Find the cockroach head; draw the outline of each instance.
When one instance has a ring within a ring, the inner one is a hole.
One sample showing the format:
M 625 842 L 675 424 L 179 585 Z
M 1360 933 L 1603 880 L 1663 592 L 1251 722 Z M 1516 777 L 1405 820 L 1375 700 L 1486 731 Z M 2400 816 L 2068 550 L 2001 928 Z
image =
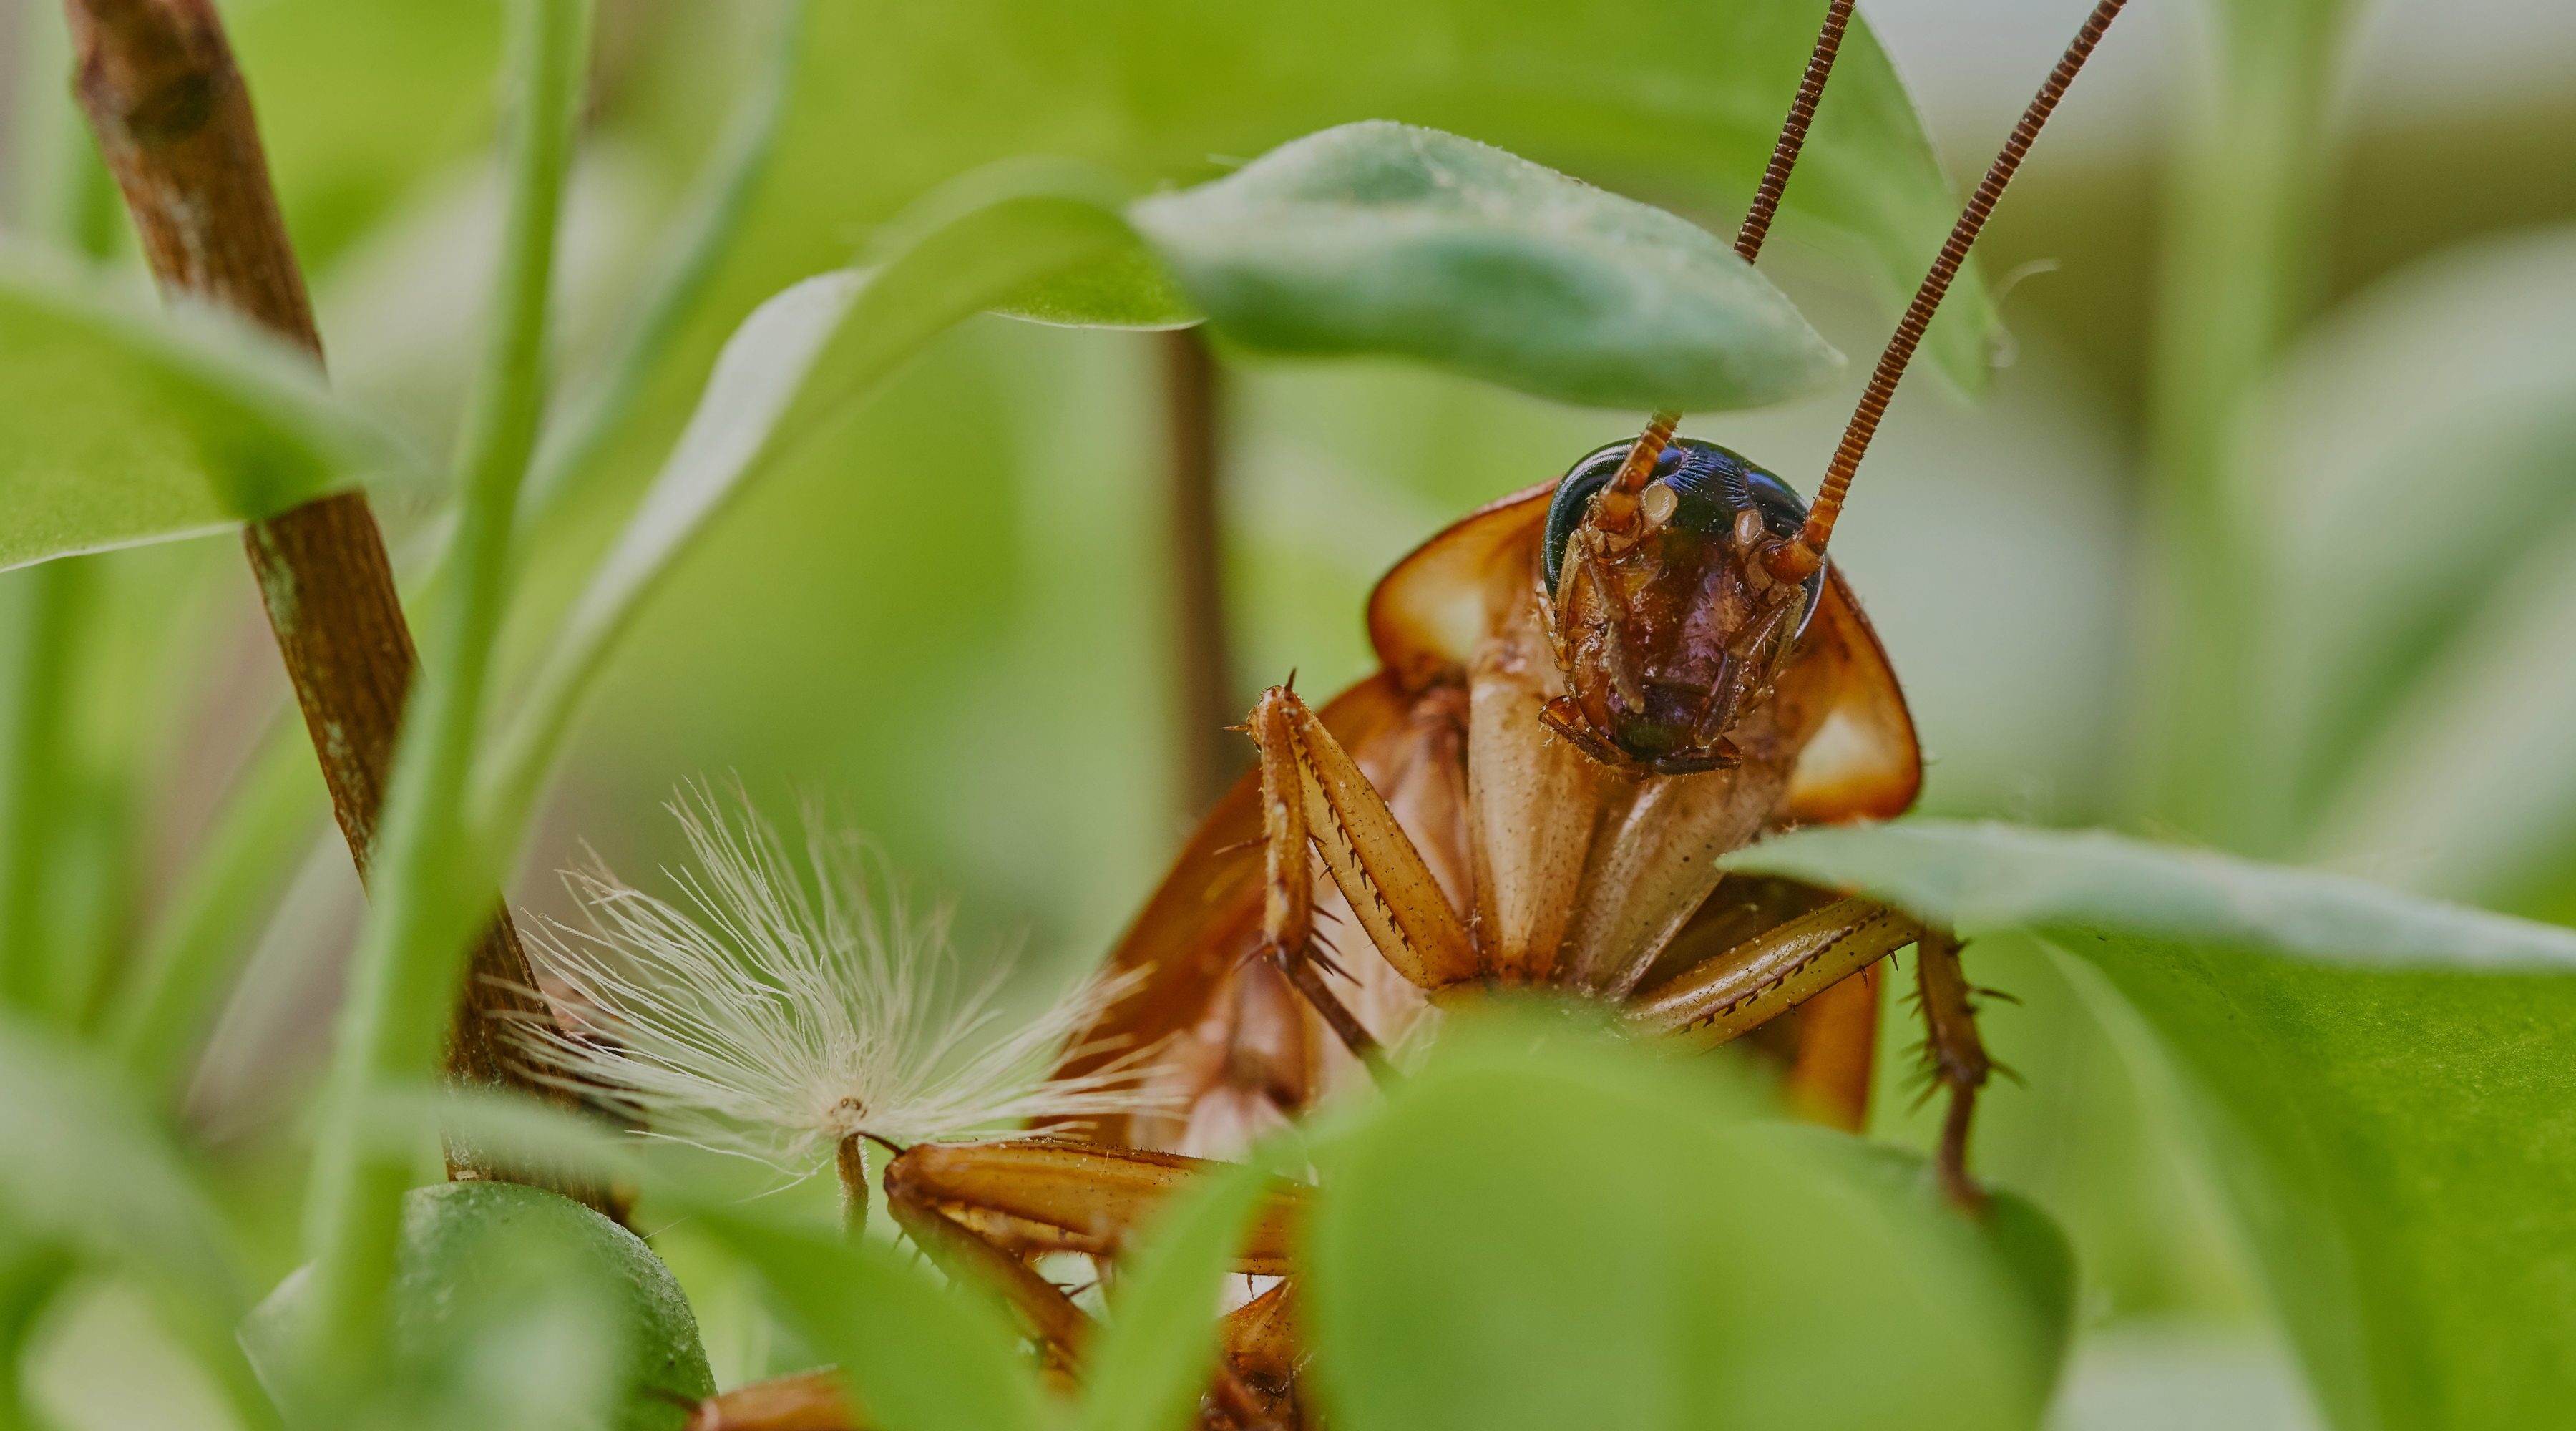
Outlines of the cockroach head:
M 1727 734 L 1763 698 L 1822 594 L 1821 568 L 1799 583 L 1778 583 L 1765 560 L 1800 531 L 1808 506 L 1782 479 L 1727 448 L 1690 438 L 1657 442 L 1651 456 L 1639 449 L 1659 435 L 1651 429 L 1647 439 L 1609 444 L 1583 457 L 1559 484 L 1551 504 L 1542 548 L 1543 578 L 1557 661 L 1567 680 L 1568 695 L 1550 703 L 1546 716 L 1554 729 L 1605 763 L 1640 766 L 1665 774 L 1724 768 L 1736 762 Z

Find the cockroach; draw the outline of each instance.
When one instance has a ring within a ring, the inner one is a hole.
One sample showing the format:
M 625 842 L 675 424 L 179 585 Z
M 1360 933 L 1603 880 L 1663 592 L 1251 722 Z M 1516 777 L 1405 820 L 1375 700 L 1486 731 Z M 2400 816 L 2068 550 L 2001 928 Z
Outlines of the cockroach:
M 1457 1006 L 1498 988 L 1548 988 L 1612 1004 L 1633 1028 L 1714 1047 L 1799 1011 L 1781 1050 L 1791 1104 L 1816 1120 L 1857 1131 L 1866 1115 L 1880 1010 L 1880 960 L 1915 945 L 1930 1077 L 1951 1099 L 1936 1163 L 1944 1189 L 1971 1211 L 1980 1198 L 1964 1167 L 1971 1112 L 1988 1069 L 1952 935 L 1880 902 L 1722 874 L 1720 857 L 1786 826 L 1892 817 L 1914 803 L 1923 765 L 1902 691 L 1856 597 L 1825 554 L 1855 471 L 1928 324 L 2005 186 L 2124 0 L 2100 0 L 1983 177 L 1882 355 L 1811 504 L 1770 471 L 1715 443 L 1677 436 L 1678 413 L 1657 412 L 1640 435 L 1585 454 L 1564 475 L 1472 511 L 1399 562 L 1371 593 L 1366 621 L 1382 669 L 1316 709 L 1287 685 L 1264 692 L 1245 722 L 1259 760 L 1199 828 L 1110 959 L 1148 976 L 1090 1035 L 1094 1046 L 1164 1046 L 1159 1077 L 1182 1112 L 1111 1119 L 1073 1138 L 914 1148 L 891 1161 L 883 1182 L 895 1217 L 934 1261 L 1002 1288 L 1050 1367 L 1077 1369 L 1091 1318 L 1031 1264 L 1051 1252 L 1109 1258 L 1205 1154 L 1230 1153 L 1360 1067 L 1387 1077 L 1385 1048 L 1426 1008 Z M 1238 1271 L 1281 1279 L 1225 1320 L 1225 1354 L 1205 1409 L 1208 1425 L 1296 1424 L 1299 1349 L 1287 1238 L 1308 1192 L 1282 1183 L 1242 1252 Z M 1791 172 L 1853 5 L 1836 0 L 1735 247 L 1754 261 Z M 703 1428 L 841 1424 L 728 1415 L 717 1400 L 696 1423 Z M 1365 935 L 1317 948 L 1319 919 Z

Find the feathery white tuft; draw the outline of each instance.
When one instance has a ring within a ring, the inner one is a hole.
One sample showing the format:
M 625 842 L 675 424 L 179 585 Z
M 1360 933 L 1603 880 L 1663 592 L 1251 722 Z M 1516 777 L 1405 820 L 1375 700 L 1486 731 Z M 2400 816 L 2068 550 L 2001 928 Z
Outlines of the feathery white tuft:
M 812 809 L 805 816 L 809 888 L 776 831 L 744 803 L 731 817 L 702 786 L 673 802 L 699 870 L 678 876 L 687 910 L 621 883 L 602 865 L 565 874 L 588 917 L 587 931 L 549 923 L 528 940 L 537 971 L 562 983 L 580 1034 L 521 1024 L 518 1042 L 588 1095 L 621 1105 L 662 1136 L 751 1157 L 798 1175 L 819 1170 L 841 1138 L 864 1133 L 897 1144 L 993 1135 L 1032 1119 L 1077 1119 L 1142 1111 L 1168 1102 L 1139 1088 L 1151 1050 L 1133 1050 L 1090 1074 L 1049 1080 L 1073 1040 L 1141 980 L 1142 971 L 1077 983 L 1036 1016 L 1004 1031 L 993 1003 L 1008 961 L 975 988 L 961 988 L 945 911 L 918 918 L 860 839 L 830 832 Z

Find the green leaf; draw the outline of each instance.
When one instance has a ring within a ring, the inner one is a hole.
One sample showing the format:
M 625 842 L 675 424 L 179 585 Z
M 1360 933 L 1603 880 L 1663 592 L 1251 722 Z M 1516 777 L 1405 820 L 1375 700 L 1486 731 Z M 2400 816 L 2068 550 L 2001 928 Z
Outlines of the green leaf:
M 2322 1404 L 2344 1428 L 2519 1427 L 2553 1420 L 2576 1390 L 2576 1207 L 2566 1196 L 2576 1161 L 2576 979 L 2487 971 L 2568 968 L 2576 934 L 2389 893 L 2352 881 L 2095 836 L 1925 822 L 1866 830 L 1799 833 L 1735 856 L 1736 865 L 1862 888 L 1967 927 L 2029 926 L 2059 953 L 2078 987 L 2145 1020 L 2169 1053 Z
M 760 1272 L 799 1333 L 840 1367 L 873 1424 L 894 1431 L 1041 1431 L 1047 1421 L 1036 1380 L 1016 1351 L 1016 1338 L 999 1309 L 973 1291 L 936 1285 L 888 1246 L 758 1218 L 741 1209 L 700 1207 L 695 1221 Z
M 133 1107 L 110 1073 L 87 1053 L 4 1014 L 0 1017 L 0 1148 L 0 1220 L 15 1238 L 41 1238 L 74 1248 L 84 1259 L 133 1272 L 152 1288 L 171 1315 L 172 1327 L 224 1392 L 235 1415 L 251 1429 L 274 1425 L 275 1415 L 231 1334 L 247 1300 L 223 1220 L 164 1136 Z
M 954 325 L 1054 274 L 1134 249 L 1135 237 L 1117 211 L 1124 193 L 1095 169 L 1051 161 L 1013 161 L 971 174 L 923 200 L 880 235 L 868 254 L 873 266 L 812 277 L 765 302 L 730 338 L 688 424 L 611 551 L 601 562 L 537 673 L 530 695 L 481 783 L 486 826 L 515 835 L 581 700 L 618 638 L 688 550 L 752 482 L 833 419 L 860 401 L 901 364 Z
M 596 1212 L 551 1192 L 500 1182 L 458 1182 L 416 1189 L 406 1195 L 392 1301 L 396 1343 L 395 1385 L 378 1388 L 411 1408 L 435 1406 L 444 1424 L 530 1427 L 602 1423 L 618 1431 L 678 1431 L 693 1404 L 716 1391 L 694 1318 L 677 1281 L 640 1238 Z M 272 1386 L 294 1385 L 294 1357 L 310 1340 L 316 1290 L 310 1265 L 287 1278 L 246 1320 L 241 1337 Z
M 276 514 L 369 475 L 412 466 L 393 441 L 334 402 L 309 363 L 236 323 L 202 310 L 146 318 L 91 294 L 80 279 L 38 264 L 0 260 L 0 476 L 0 507 L 11 515 L 0 531 L 0 569 L 71 553 L 195 535 Z
M 812 235 L 797 253 L 810 271 L 837 235 L 882 219 L 953 174 L 1011 154 L 1056 153 L 1109 164 L 1141 189 L 1199 184 L 1300 135 L 1370 117 L 1470 135 L 1561 171 L 1682 211 L 1717 233 L 1731 234 L 1764 168 L 1825 8 L 1808 0 L 1746 0 L 1714 6 L 1623 0 L 1573 7 L 1536 0 L 1323 0 L 1291 7 L 1124 0 L 1072 8 L 1029 0 L 963 0 L 891 11 L 820 6 L 766 206 L 778 231 Z M 1866 20 L 1855 17 L 1784 206 L 1779 233 L 1855 265 L 1892 322 L 1943 242 L 1959 206 L 1895 69 Z M 1929 341 L 1954 381 L 1982 386 L 1994 311 L 1971 274 L 1953 294 Z M 1951 158 L 1962 173 L 1981 170 L 2001 130 Z M 853 137 L 889 135 L 903 143 L 870 146 Z
M 1427 1068 L 1390 1094 L 1384 1112 L 1323 1151 L 1327 1189 L 1312 1232 L 1311 1319 L 1320 1381 L 1337 1424 L 1356 1428 L 1760 1427 L 1764 1429 L 2035 1426 L 2054 1370 L 2043 1333 L 2012 1280 L 1966 1222 L 1921 1190 L 1893 1188 L 1841 1139 L 1742 1119 L 1751 1101 L 1709 1069 L 1513 1018 L 1453 1023 Z
M 1045 1424 L 1038 1385 L 1016 1349 L 1017 1337 L 1004 1314 L 979 1290 L 939 1285 L 884 1242 L 850 1242 L 836 1230 L 793 1224 L 732 1183 L 717 1181 L 670 1152 L 528 1097 L 418 1090 L 377 1095 L 366 1108 L 365 1133 L 380 1147 L 412 1145 L 432 1129 L 463 1138 L 505 1162 L 546 1166 L 601 1179 L 632 1179 L 655 1205 L 682 1214 L 761 1273 L 801 1337 L 840 1366 L 874 1421 L 891 1431 L 1037 1431 Z
M 2576 229 L 2561 227 L 2458 245 L 2381 282 L 2331 316 L 2289 356 L 2277 386 L 2258 406 L 2238 470 L 2252 527 L 2277 535 L 2246 617 L 2260 634 L 2262 690 L 2242 733 L 2272 778 L 2261 792 L 2282 799 L 2283 848 L 2328 858 L 2406 849 L 2403 882 L 2430 894 L 2485 903 L 2563 885 L 2576 832 L 2576 749 L 2558 738 L 2576 693 L 2565 634 L 2576 621 L 2576 584 L 2567 555 L 2576 538 L 2576 355 L 2564 337 L 2576 320 Z
M 1212 1315 L 1228 1268 L 1274 1179 L 1259 1165 L 1232 1166 L 1186 1186 L 1146 1229 L 1112 1293 L 1110 1321 L 1089 1350 L 1080 1424 L 1084 1431 L 1172 1431 L 1195 1424 L 1194 1412 L 1208 1385 L 1219 1349 L 1218 1326 Z
M 1775 288 L 1715 236 L 1679 217 L 1581 183 L 1490 146 L 1436 131 L 1376 121 L 1341 126 L 1285 144 L 1226 179 L 1136 204 L 1131 216 L 1223 332 L 1250 348 L 1286 354 L 1400 354 L 1559 401 L 1609 407 L 1706 410 L 1752 406 L 1805 393 L 1837 376 L 1841 360 Z
M 1191 326 L 1204 318 L 1153 250 L 1139 242 L 1100 258 L 1048 276 L 992 305 L 999 315 L 1056 326 L 1159 330 Z
M 1853 886 L 1964 931 L 2086 926 L 2261 948 L 2280 954 L 2353 965 L 2506 970 L 2576 970 L 2576 931 L 2424 899 L 2346 876 L 2261 863 L 2215 852 L 2175 848 L 2098 831 L 2066 832 L 1992 822 L 1914 821 L 1875 827 L 1810 828 L 1726 856 L 1728 868 L 1787 876 L 1827 886 Z
M 0 1125 L 0 1144 L 10 1151 L 0 1162 L 0 1204 L 18 1230 L 70 1240 L 90 1256 L 130 1262 L 213 1308 L 237 1310 L 246 1304 L 218 1214 L 165 1140 L 122 1096 L 110 1075 L 86 1054 L 5 1014 L 0 1019 Z

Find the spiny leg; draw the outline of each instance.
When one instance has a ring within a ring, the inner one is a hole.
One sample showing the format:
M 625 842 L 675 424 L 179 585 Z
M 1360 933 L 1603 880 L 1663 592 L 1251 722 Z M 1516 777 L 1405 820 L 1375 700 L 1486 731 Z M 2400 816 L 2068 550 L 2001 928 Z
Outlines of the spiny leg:
M 1308 847 L 1313 847 L 1376 948 L 1409 982 L 1432 990 L 1474 975 L 1474 943 L 1424 859 L 1366 776 L 1293 690 L 1283 685 L 1263 693 L 1246 724 L 1259 752 L 1267 867 L 1261 952 L 1274 961 L 1349 1048 L 1381 1079 L 1388 1075 L 1384 1054 L 1377 1042 L 1325 983 L 1313 957 L 1314 915 Z
M 889 1208 L 918 1245 L 952 1276 L 975 1277 L 1002 1292 L 1053 1368 L 1075 1372 L 1097 1324 L 1065 1292 L 1035 1272 L 1027 1259 L 1061 1250 L 1110 1259 L 1183 1183 L 1218 1164 L 1171 1154 L 1032 1140 L 978 1145 L 918 1145 L 894 1159 L 884 1177 Z M 1280 1341 L 1288 1332 L 1285 1292 L 1275 1288 L 1266 1313 L 1230 1317 L 1212 1394 L 1238 1423 L 1250 1424 L 1279 1394 L 1254 1392 L 1246 1377 L 1275 1381 L 1289 1369 Z M 1305 1211 L 1306 1189 L 1279 1179 L 1239 1251 L 1234 1270 L 1251 1275 L 1284 1276 L 1289 1270 L 1289 1242 Z
M 1959 963 L 1960 942 L 1954 935 L 1869 900 L 1851 897 L 1796 918 L 1698 963 L 1636 998 L 1628 1017 L 1642 1026 L 1712 1046 L 1728 1041 L 1844 983 L 1908 943 L 1918 945 L 1918 996 L 1926 1028 L 1926 1059 L 1938 1088 L 1951 1094 L 1935 1168 L 1944 1193 L 1971 1213 L 1983 1208 L 1983 1196 L 1966 1172 L 1966 1152 L 1976 1096 L 1996 1068 L 1979 1037 L 1971 995 L 1985 991 L 1969 986 Z
M 1938 1089 L 1950 1094 L 1935 1168 L 1944 1191 L 1955 1204 L 1973 1213 L 1982 1210 L 1985 1197 L 1966 1171 L 1967 1147 L 1977 1094 L 1996 1068 L 1982 1044 L 1971 994 L 1982 992 L 1967 984 L 1960 960 L 1962 942 L 1947 930 L 1926 926 L 1918 943 L 1917 973 L 1919 1002 L 1926 1029 L 1925 1061 Z

